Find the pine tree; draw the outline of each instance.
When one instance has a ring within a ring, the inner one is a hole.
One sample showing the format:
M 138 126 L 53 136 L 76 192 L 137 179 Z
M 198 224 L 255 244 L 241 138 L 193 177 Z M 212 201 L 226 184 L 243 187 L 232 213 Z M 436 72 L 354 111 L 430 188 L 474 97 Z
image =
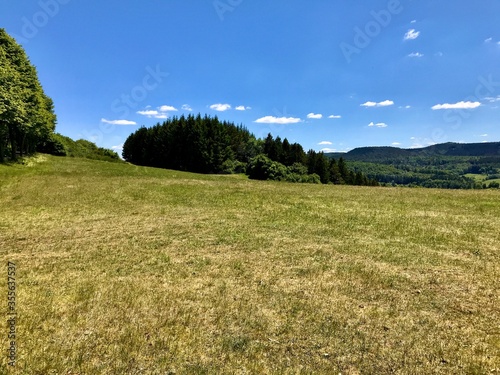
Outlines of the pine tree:
M 333 157 L 330 161 L 329 166 L 329 177 L 330 181 L 334 184 L 341 184 L 344 182 L 341 176 L 336 160 Z

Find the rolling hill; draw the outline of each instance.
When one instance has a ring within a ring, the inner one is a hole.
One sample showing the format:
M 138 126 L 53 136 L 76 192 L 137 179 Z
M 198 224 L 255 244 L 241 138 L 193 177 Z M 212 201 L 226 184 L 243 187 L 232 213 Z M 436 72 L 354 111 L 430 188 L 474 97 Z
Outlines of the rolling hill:
M 347 153 L 331 153 L 326 156 L 337 158 L 343 157 L 353 168 L 382 183 L 394 185 L 448 188 L 475 188 L 496 187 L 496 183 L 489 183 L 498 178 L 500 171 L 500 142 L 463 144 L 450 142 L 417 149 L 404 149 L 393 147 L 364 147 L 354 149 Z

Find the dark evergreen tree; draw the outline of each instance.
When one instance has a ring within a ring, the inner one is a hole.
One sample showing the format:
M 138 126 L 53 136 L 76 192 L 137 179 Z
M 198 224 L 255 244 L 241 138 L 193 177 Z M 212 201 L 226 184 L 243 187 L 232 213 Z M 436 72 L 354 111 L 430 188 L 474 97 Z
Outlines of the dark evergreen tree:
M 330 161 L 329 166 L 329 177 L 330 181 L 334 184 L 340 184 L 344 183 L 344 182 L 340 173 L 336 160 L 333 157 Z
M 343 182 L 350 184 L 350 178 L 348 169 L 344 160 L 341 156 L 338 162 L 338 166 L 339 172 Z
M 287 166 L 289 166 L 293 164 L 291 161 L 290 152 L 291 154 L 291 146 L 287 138 L 285 138 L 282 143 L 282 148 L 281 157 L 279 161 L 283 164 Z

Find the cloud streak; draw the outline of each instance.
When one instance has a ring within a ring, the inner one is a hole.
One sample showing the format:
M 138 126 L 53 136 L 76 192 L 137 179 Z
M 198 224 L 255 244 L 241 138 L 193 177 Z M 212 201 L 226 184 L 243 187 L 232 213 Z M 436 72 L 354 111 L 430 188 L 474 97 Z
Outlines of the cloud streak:
M 232 108 L 230 104 L 225 104 L 217 103 L 219 104 L 214 104 L 210 106 L 210 109 L 217 111 L 222 112 L 229 110 Z
M 320 114 L 309 113 L 307 116 L 308 119 L 321 119 L 324 117 L 322 116 L 324 115 Z
M 103 118 L 102 117 L 101 122 L 108 124 L 114 125 L 123 126 L 137 125 L 137 123 L 133 121 L 123 120 L 108 120 Z
M 415 30 L 416 29 L 411 29 L 405 34 L 404 38 L 405 42 L 407 40 L 414 40 L 418 38 L 420 34 L 420 32 Z
M 167 119 L 168 117 L 168 112 L 173 112 L 178 111 L 178 109 L 172 106 L 167 105 L 163 105 L 154 110 L 148 108 L 152 108 L 148 105 L 145 110 L 137 111 L 136 113 L 140 115 L 145 116 L 149 118 L 163 119 Z
M 294 124 L 302 122 L 303 121 L 299 118 L 287 117 L 283 117 L 265 116 L 254 121 L 255 123 L 268 124 L 279 124 L 283 125 L 288 124 Z
M 473 109 L 477 108 L 482 105 L 481 104 L 480 102 L 473 102 L 469 101 L 465 102 L 466 101 L 463 101 L 452 104 L 448 103 L 434 105 L 431 110 L 438 110 L 459 109 Z
M 369 101 L 362 104 L 359 106 L 366 107 L 385 107 L 394 105 L 394 101 L 390 100 L 386 100 L 381 102 L 376 103 L 378 102 Z
M 368 125 L 370 127 L 385 128 L 389 126 L 385 123 L 376 123 L 372 122 Z
M 243 111 L 250 110 L 251 108 L 251 107 L 240 105 L 242 106 L 239 106 L 235 107 L 235 110 L 239 111 Z

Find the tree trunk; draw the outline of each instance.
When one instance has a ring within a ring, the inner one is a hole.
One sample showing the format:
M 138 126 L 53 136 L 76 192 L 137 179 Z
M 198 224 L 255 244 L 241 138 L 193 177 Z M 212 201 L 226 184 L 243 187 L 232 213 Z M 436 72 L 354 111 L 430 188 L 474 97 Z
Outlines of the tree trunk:
M 13 126 L 14 125 L 8 125 L 9 132 L 9 136 L 11 147 L 11 159 L 13 160 L 17 160 L 17 151 L 16 134 L 15 130 Z
M 3 163 L 5 161 L 4 158 L 4 154 L 5 150 L 4 145 L 4 140 L 1 134 L 0 135 L 0 163 Z

